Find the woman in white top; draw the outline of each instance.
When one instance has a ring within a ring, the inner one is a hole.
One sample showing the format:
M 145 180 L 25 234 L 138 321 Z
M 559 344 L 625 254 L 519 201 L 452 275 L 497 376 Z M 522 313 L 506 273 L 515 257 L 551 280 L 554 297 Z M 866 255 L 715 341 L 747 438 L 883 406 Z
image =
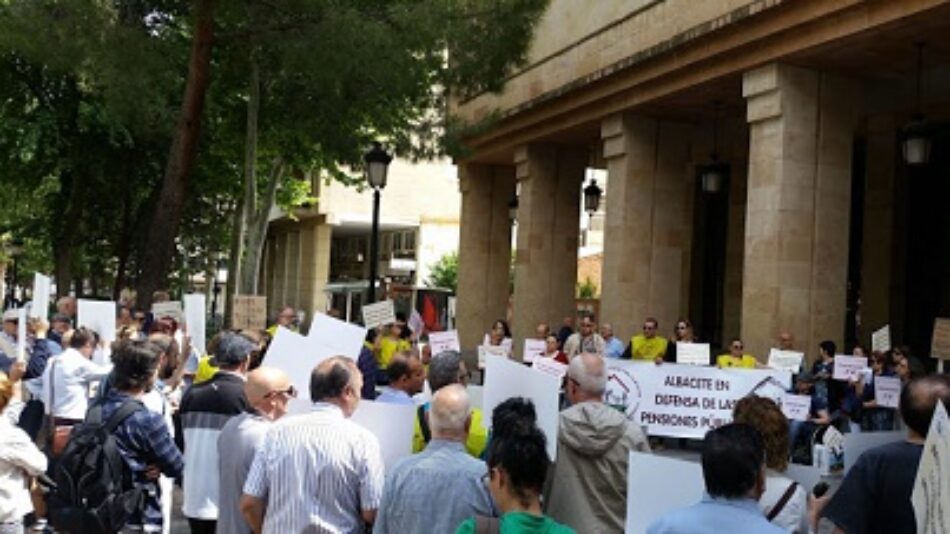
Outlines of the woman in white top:
M 789 452 L 789 425 L 788 420 L 774 401 L 766 397 L 749 396 L 743 398 L 736 403 L 733 414 L 734 422 L 749 424 L 758 430 L 764 441 L 766 453 L 766 488 L 758 503 L 763 513 L 771 523 L 791 533 L 808 533 L 807 512 L 807 490 L 784 475 L 788 466 Z
M 96 334 L 85 328 L 79 328 L 72 333 L 65 351 L 49 360 L 43 376 L 43 401 L 46 405 L 46 412 L 53 415 L 58 424 L 78 423 L 84 419 L 88 406 L 90 385 L 97 382 L 110 371 L 110 366 L 96 364 L 90 360 L 96 345 Z M 50 406 L 51 397 L 55 406 Z
M 0 534 L 16 533 L 22 534 L 23 530 L 22 520 L 25 515 L 33 511 L 28 482 L 30 478 L 44 472 L 47 467 L 47 459 L 23 430 L 13 424 L 4 413 L 14 393 L 15 382 L 9 379 L 5 373 L 0 372 L 0 415 L 0 453 Z

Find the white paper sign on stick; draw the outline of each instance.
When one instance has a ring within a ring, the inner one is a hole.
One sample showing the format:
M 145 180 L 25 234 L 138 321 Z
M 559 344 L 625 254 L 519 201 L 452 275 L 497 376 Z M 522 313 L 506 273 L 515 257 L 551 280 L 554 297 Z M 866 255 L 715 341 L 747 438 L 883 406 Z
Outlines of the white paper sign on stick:
M 297 398 L 290 399 L 288 406 L 288 413 L 306 413 L 310 408 L 311 404 L 308 393 L 311 373 L 318 364 L 329 356 L 313 348 L 316 344 L 308 338 L 281 326 L 277 330 L 265 356 L 264 365 L 282 370 L 289 376 L 291 383 L 298 392 Z
M 630 452 L 628 465 L 626 533 L 645 533 L 649 525 L 670 511 L 696 504 L 701 500 L 705 486 L 701 465 L 697 462 L 671 458 L 641 452 Z
M 878 405 L 884 407 L 895 408 L 899 408 L 899 402 L 902 385 L 899 377 L 877 376 L 874 379 L 875 399 Z
M 950 318 L 936 318 L 934 328 L 932 339 L 931 357 L 947 360 L 950 360 Z
M 417 310 L 413 309 L 407 324 L 407 325 L 413 334 L 420 335 L 425 326 L 424 322 L 421 316 Z
M 873 332 L 871 337 L 872 343 L 872 351 L 877 352 L 886 352 L 892 349 L 891 340 L 890 325 L 885 325 L 885 326 Z
M 416 410 L 414 406 L 408 405 L 401 405 L 363 400 L 359 404 L 351 419 L 355 423 L 370 431 L 378 440 L 386 472 L 390 472 L 398 461 L 412 454 L 412 448 L 414 421 Z
M 16 357 L 17 361 L 23 362 L 26 361 L 27 329 L 26 321 L 27 317 L 26 310 L 25 308 L 19 308 L 17 311 L 18 315 L 17 334 L 17 352 Z
M 394 323 L 396 319 L 392 300 L 387 300 L 366 305 L 362 308 L 364 327 L 368 328 L 377 328 L 380 326 Z
M 200 353 L 204 354 L 206 350 L 206 298 L 204 294 L 186 294 L 183 298 L 185 325 L 193 347 L 197 348 Z
M 152 313 L 155 319 L 160 319 L 165 317 L 169 317 L 180 323 L 184 321 L 184 315 L 181 301 L 169 301 L 165 302 L 152 303 Z
M 710 349 L 709 344 L 703 343 L 690 343 L 676 342 L 676 355 L 677 363 L 683 364 L 707 366 L 710 364 Z
M 552 358 L 546 357 L 540 357 L 535 359 L 532 367 L 538 371 L 549 375 L 561 380 L 567 375 L 568 366 Z
M 804 357 L 804 353 L 793 351 L 784 351 L 773 347 L 770 351 L 767 365 L 771 368 L 785 370 L 790 372 L 796 374 L 800 371 L 802 362 Z
M 859 357 L 843 355 L 836 355 L 834 358 L 834 367 L 833 380 L 848 381 L 857 380 L 863 378 L 864 371 L 868 366 L 866 357 Z
M 536 410 L 538 425 L 547 438 L 547 450 L 552 462 L 555 458 L 557 446 L 557 434 L 559 411 L 559 393 L 561 381 L 551 376 L 536 371 L 503 356 L 489 355 L 485 365 L 485 381 L 483 389 L 483 412 L 488 420 L 495 407 L 511 397 L 522 397 L 532 400 Z
M 429 342 L 431 349 L 431 353 L 433 356 L 446 351 L 461 351 L 457 330 L 450 330 L 450 331 L 440 332 L 430 332 L 428 335 Z
M 480 345 L 478 348 L 478 365 L 479 369 L 485 369 L 487 358 L 490 356 L 496 356 L 508 359 L 509 353 L 508 348 L 504 346 Z
M 950 508 L 947 504 L 950 500 L 950 420 L 943 404 L 938 401 L 924 447 L 911 498 L 917 524 L 918 532 L 946 534 L 950 532 Z
M 321 313 L 316 313 L 313 318 L 307 339 L 312 341 L 311 347 L 323 356 L 344 355 L 356 361 L 359 357 L 366 335 L 367 330 L 363 327 L 342 321 Z
M 785 394 L 782 399 L 781 408 L 784 415 L 790 420 L 807 421 L 810 415 L 811 401 L 811 396 L 807 395 Z
M 30 318 L 37 318 L 47 320 L 48 316 L 50 302 L 51 280 L 50 278 L 40 273 L 34 273 L 34 280 L 32 298 L 32 305 L 30 309 Z
M 77 325 L 81 327 L 86 327 L 98 333 L 102 341 L 108 346 L 116 338 L 116 303 L 113 301 L 99 301 L 79 299 L 77 303 Z
M 529 339 L 524 340 L 524 351 L 522 357 L 522 361 L 525 363 L 531 363 L 535 361 L 539 358 L 544 358 L 546 351 L 546 341 L 538 339 Z

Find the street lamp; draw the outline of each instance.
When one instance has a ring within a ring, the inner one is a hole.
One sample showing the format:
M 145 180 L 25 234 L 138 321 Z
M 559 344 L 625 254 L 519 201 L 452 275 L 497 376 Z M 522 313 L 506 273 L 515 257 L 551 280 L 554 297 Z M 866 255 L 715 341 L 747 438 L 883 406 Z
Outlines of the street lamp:
M 228 272 L 225 260 L 222 258 L 218 260 L 215 271 L 215 275 L 213 281 L 212 317 L 216 324 L 217 319 L 218 301 L 223 286 L 227 285 Z
M 7 246 L 7 252 L 12 260 L 12 267 L 10 275 L 6 307 L 12 307 L 17 306 L 15 298 L 15 293 L 18 274 L 18 258 L 22 253 L 24 249 L 24 243 L 22 239 L 18 238 L 14 238 Z
M 923 68 L 923 53 L 924 43 L 918 43 L 916 82 L 916 109 L 911 121 L 903 129 L 902 149 L 904 160 L 908 165 L 926 165 L 929 161 L 931 146 L 930 130 L 921 111 L 921 92 Z
M 379 142 L 374 142 L 372 147 L 364 156 L 366 178 L 369 185 L 373 190 L 373 212 L 370 254 L 370 268 L 369 285 L 367 297 L 367 303 L 375 303 L 377 296 L 376 287 L 378 264 L 378 241 L 379 225 L 380 191 L 386 186 L 388 167 L 394 157 L 383 149 Z
M 596 184 L 596 179 L 592 177 L 590 182 L 583 190 L 584 210 L 592 217 L 594 213 L 598 211 L 602 194 L 602 189 Z
M 719 192 L 723 187 L 730 169 L 728 163 L 719 160 L 718 149 L 718 134 L 719 102 L 714 102 L 714 109 L 713 140 L 713 149 L 710 158 L 710 162 L 699 166 L 699 173 L 701 182 L 702 192 L 709 194 L 714 194 Z
M 517 213 L 519 204 L 519 200 L 517 194 L 515 193 L 507 204 L 509 217 L 511 223 L 514 224 L 517 222 Z

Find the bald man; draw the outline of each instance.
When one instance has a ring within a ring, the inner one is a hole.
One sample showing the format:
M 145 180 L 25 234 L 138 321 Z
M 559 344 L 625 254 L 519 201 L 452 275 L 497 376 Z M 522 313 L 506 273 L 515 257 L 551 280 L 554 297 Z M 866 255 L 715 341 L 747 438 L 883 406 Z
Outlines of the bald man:
M 440 388 L 435 392 L 427 416 L 432 438 L 423 451 L 398 462 L 386 478 L 374 531 L 377 534 L 427 532 L 454 532 L 461 522 L 476 515 L 494 515 L 489 492 L 481 479 L 487 471 L 486 463 L 467 454 L 465 445 L 472 416 L 468 393 L 461 384 L 451 384 Z M 425 507 L 425 513 L 418 513 L 420 506 Z
M 288 377 L 283 371 L 274 368 L 260 367 L 246 376 L 245 392 L 250 408 L 249 412 L 232 418 L 224 425 L 218 440 L 219 476 L 219 515 L 215 532 L 222 533 L 252 533 L 251 529 L 240 512 L 239 505 L 246 477 L 258 446 L 263 439 L 271 423 L 286 414 L 288 401 L 297 394 Z

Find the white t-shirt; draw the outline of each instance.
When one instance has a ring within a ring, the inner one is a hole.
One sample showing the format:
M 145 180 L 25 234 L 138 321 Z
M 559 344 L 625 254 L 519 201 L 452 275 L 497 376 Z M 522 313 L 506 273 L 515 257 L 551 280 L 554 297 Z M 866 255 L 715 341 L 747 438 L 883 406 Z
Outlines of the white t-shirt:
M 807 512 L 807 491 L 799 484 L 791 497 L 785 504 L 777 516 L 771 520 L 771 523 L 791 533 L 797 533 L 804 534 L 808 533 Z M 794 481 L 780 473 L 767 469 L 765 491 L 759 500 L 759 504 L 764 515 L 768 515 Z
M 62 353 L 50 358 L 43 375 L 43 392 L 42 401 L 47 404 L 46 408 L 47 414 L 51 413 L 56 417 L 79 420 L 84 419 L 88 407 L 89 393 L 89 386 L 97 382 L 111 371 L 111 366 L 99 365 L 91 361 L 73 348 L 68 348 Z M 51 384 L 55 393 L 54 397 L 55 407 L 48 406 L 51 394 L 50 389 Z M 51 371 L 54 376 L 50 377 Z

